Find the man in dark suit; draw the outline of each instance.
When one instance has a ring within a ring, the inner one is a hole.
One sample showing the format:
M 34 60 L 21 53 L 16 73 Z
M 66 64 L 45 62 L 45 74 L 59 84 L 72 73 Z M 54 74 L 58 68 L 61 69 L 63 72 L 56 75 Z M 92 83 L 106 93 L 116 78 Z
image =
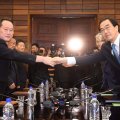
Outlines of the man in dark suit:
M 101 21 L 100 20 L 99 28 L 102 35 L 106 42 L 106 43 L 103 44 L 100 51 L 96 53 L 83 57 L 76 57 L 58 58 L 54 58 L 54 62 L 55 60 L 56 64 L 58 63 L 63 63 L 68 65 L 77 64 L 81 65 L 95 63 L 103 61 L 106 61 L 107 63 L 107 64 L 104 70 L 105 79 L 106 79 L 108 85 L 108 89 L 110 89 L 114 88 L 119 85 L 120 85 L 120 63 L 119 59 L 120 59 L 119 55 L 120 51 L 120 39 L 119 26 L 117 22 L 113 19 L 109 18 L 106 18 Z M 120 108 L 114 110 L 112 110 L 112 114 L 110 118 L 110 120 L 119 120 L 120 118 Z M 112 46 L 115 46 L 115 48 L 112 48 Z M 120 99 L 118 96 L 117 99 Z M 116 51 L 117 53 L 114 52 Z
M 43 62 L 46 64 L 52 65 L 53 66 L 54 64 L 52 60 L 52 58 L 48 57 L 38 56 L 37 54 L 37 56 L 26 53 L 19 52 L 15 50 L 9 49 L 6 43 L 7 42 L 13 37 L 14 31 L 14 27 L 12 21 L 9 19 L 1 19 L 0 22 L 0 94 L 4 94 L 5 92 L 5 90 L 8 84 L 8 76 L 10 71 L 9 67 L 10 65 L 10 61 L 13 60 L 21 62 L 28 63 Z

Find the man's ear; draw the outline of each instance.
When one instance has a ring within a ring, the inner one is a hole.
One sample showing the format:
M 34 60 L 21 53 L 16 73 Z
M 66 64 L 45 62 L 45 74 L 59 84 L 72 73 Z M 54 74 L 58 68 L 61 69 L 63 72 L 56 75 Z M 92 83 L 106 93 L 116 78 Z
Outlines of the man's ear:
M 117 31 L 119 30 L 118 27 L 118 25 L 115 26 L 115 27 Z

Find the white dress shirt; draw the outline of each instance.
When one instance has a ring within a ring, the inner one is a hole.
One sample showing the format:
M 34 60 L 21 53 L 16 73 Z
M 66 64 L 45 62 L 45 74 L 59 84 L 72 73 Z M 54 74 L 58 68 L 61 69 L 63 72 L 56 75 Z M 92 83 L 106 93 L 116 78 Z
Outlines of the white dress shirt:
M 113 44 L 115 44 L 115 49 L 117 50 L 118 56 L 120 52 L 119 46 L 120 48 L 120 42 L 119 44 L 120 40 L 120 34 L 119 34 L 114 42 L 115 43 L 112 43 L 111 42 L 111 47 L 112 45 Z M 111 51 L 112 53 L 113 55 L 113 51 Z
M 67 57 L 67 65 L 71 65 L 76 64 L 76 61 L 75 57 Z

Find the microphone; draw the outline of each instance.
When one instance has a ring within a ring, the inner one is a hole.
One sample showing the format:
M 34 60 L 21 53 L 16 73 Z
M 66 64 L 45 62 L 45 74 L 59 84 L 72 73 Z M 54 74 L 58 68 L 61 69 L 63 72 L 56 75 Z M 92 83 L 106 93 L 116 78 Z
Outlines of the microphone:
M 54 105 L 52 101 L 48 100 L 43 102 L 43 106 L 46 108 L 52 108 Z
M 118 85 L 116 86 L 111 90 L 114 92 L 120 93 L 120 85 Z
M 80 78 L 76 84 L 75 83 L 73 87 L 78 86 L 76 85 L 80 84 L 83 80 L 84 82 L 89 80 L 95 77 L 91 75 L 89 76 L 83 77 L 81 80 Z
M 51 91 L 51 96 L 56 97 L 60 97 L 61 95 L 61 93 L 57 91 L 53 91 L 52 93 Z
M 79 106 L 79 102 L 74 100 L 70 101 L 69 100 L 69 105 L 72 106 Z
M 98 96 L 103 96 L 103 94 L 105 94 L 109 92 L 113 91 L 113 89 L 108 90 L 103 92 L 97 93 L 95 93 L 97 97 Z M 90 97 L 88 97 L 84 99 L 80 100 L 80 104 L 83 100 L 84 101 L 88 99 L 91 99 L 91 95 Z
M 112 95 L 116 95 L 120 93 L 120 86 L 118 85 L 113 88 L 108 90 L 107 90 L 103 92 L 98 93 L 101 95 L 104 94 L 111 92 L 114 94 Z

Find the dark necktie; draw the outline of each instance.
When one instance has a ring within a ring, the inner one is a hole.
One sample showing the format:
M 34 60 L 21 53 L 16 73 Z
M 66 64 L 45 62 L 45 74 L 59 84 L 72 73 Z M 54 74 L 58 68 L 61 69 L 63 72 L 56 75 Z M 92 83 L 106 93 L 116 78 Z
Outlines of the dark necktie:
M 115 47 L 117 45 L 113 44 L 112 43 L 112 48 L 114 56 L 115 56 L 119 63 L 120 63 L 120 57 Z

